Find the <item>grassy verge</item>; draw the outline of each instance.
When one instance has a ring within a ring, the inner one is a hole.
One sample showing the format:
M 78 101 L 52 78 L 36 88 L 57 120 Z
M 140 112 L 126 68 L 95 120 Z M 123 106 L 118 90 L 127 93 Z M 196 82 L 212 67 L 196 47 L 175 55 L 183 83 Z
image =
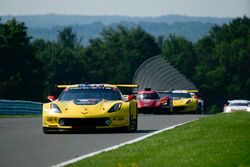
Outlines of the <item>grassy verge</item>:
M 229 114 L 218 114 L 214 116 L 209 116 L 188 124 L 184 125 L 149 138 L 143 141 L 130 145 L 124 146 L 119 149 L 100 154 L 96 156 L 83 160 L 68 166 L 78 167 L 82 166 L 87 167 L 97 166 L 114 167 L 149 167 L 153 166 L 162 167 L 171 166 L 178 167 L 189 166 L 210 167 L 217 166 L 224 167 L 237 166 L 241 167 L 250 166 L 250 113 L 231 113 Z
M 32 117 L 41 117 L 41 114 L 37 114 L 25 115 L 10 115 L 0 114 L 0 118 L 19 118 Z

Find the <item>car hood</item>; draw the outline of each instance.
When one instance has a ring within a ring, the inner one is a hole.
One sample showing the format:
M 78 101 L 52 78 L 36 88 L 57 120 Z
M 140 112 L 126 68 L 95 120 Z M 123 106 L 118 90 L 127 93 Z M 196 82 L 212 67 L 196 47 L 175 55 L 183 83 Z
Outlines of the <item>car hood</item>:
M 99 100 L 99 101 L 91 99 L 90 101 L 86 100 L 68 101 L 58 101 L 57 104 L 63 113 L 67 115 L 72 115 L 74 116 L 79 115 L 94 116 L 101 115 L 105 113 L 115 104 L 122 101 L 115 101 Z
M 190 98 L 184 98 L 180 99 L 173 99 L 173 106 L 183 105 L 187 104 L 188 101 L 192 99 Z
M 160 105 L 160 101 L 157 99 L 146 99 L 142 100 L 137 100 L 137 106 L 140 107 L 156 107 Z

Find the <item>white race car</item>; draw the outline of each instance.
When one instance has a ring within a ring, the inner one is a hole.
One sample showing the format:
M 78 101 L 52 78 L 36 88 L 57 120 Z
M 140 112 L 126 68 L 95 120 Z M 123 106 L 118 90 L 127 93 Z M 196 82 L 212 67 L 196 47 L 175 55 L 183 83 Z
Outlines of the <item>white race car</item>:
M 245 111 L 250 112 L 250 101 L 246 100 L 229 100 L 227 103 L 226 105 L 225 103 L 224 110 L 225 113 L 232 112 Z

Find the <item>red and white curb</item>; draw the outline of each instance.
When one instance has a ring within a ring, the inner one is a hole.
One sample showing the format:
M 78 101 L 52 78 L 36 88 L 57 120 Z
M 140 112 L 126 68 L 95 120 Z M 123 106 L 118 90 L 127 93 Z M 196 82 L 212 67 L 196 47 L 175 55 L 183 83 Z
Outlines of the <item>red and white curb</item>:
M 178 124 L 162 129 L 151 133 L 140 137 L 123 143 L 121 143 L 117 145 L 110 147 L 97 151 L 83 155 L 78 157 L 61 163 L 53 166 L 51 167 L 62 167 L 76 162 L 82 160 L 96 155 L 99 154 L 113 150 L 121 147 L 127 145 L 138 142 L 145 139 L 150 137 L 152 136 L 168 130 L 173 129 L 177 127 L 197 120 L 199 119 L 194 119 L 196 120 L 193 120 Z

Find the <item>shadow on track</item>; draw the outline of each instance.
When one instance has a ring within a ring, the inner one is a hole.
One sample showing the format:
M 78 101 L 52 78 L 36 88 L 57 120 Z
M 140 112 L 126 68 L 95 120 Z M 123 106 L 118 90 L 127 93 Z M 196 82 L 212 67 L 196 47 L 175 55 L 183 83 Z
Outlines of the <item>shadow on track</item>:
M 151 133 L 155 131 L 158 131 L 156 130 L 138 130 L 134 132 L 128 132 L 118 129 L 90 129 L 92 130 L 86 129 L 82 129 L 80 130 L 61 130 L 63 131 L 59 130 L 51 131 L 48 133 L 46 134 L 53 134 L 51 135 L 56 134 L 120 134 L 118 133 L 123 134 L 132 134 Z

